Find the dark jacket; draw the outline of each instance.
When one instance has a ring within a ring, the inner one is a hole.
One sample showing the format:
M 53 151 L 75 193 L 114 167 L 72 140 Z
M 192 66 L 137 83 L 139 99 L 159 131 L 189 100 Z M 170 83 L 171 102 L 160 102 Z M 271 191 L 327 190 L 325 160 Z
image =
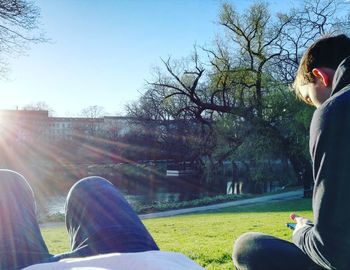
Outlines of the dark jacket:
M 314 225 L 310 224 L 295 233 L 293 237 L 294 243 L 298 246 L 315 262 L 319 265 L 327 269 L 350 269 L 350 56 L 340 64 L 334 76 L 333 83 L 333 90 L 330 98 L 319 107 L 315 112 L 312 119 L 310 130 L 310 151 L 313 164 L 313 174 L 315 182 L 313 198 Z

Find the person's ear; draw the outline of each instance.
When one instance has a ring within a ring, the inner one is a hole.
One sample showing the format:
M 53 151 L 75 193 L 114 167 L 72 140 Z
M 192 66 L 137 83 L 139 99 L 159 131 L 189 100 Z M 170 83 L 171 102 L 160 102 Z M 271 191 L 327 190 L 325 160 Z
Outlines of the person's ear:
M 328 87 L 331 82 L 332 76 L 328 69 L 324 68 L 314 68 L 312 71 L 312 73 L 316 78 L 320 79 L 324 86 Z

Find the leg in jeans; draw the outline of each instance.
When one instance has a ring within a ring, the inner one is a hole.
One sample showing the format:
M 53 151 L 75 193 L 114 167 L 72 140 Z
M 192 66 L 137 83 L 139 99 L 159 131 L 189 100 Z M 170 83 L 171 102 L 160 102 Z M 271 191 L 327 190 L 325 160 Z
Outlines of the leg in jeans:
M 233 253 L 233 262 L 237 270 L 296 270 L 294 269 L 303 270 L 319 270 L 323 269 L 312 262 L 310 258 L 306 255 L 296 246 L 292 243 L 275 237 L 259 233 L 246 233 L 239 237 L 235 243 Z
M 47 261 L 52 257 L 49 253 L 41 234 L 36 217 L 36 208 L 33 191 L 23 176 L 13 171 L 7 170 L 0 170 L 0 269 L 20 269 L 30 265 Z
M 68 195 L 66 203 L 66 225 L 70 238 L 72 252 L 66 254 L 58 255 L 60 258 L 73 257 L 79 257 L 116 252 L 139 252 L 151 250 L 158 250 L 157 245 L 137 215 L 123 196 L 119 190 L 108 181 L 103 178 L 94 176 L 82 179 L 73 186 Z

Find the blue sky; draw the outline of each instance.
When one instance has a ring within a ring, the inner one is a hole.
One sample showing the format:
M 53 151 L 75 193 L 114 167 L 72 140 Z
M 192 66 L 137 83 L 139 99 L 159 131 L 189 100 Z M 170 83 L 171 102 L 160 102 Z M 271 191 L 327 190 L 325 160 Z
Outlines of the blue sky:
M 145 80 L 151 79 L 152 68 L 161 65 L 160 58 L 166 58 L 170 56 L 175 59 L 188 56 L 192 52 L 194 44 L 209 45 L 221 28 L 217 23 L 218 14 L 223 1 L 218 0 L 74 0 L 38 0 L 34 2 L 41 8 L 42 28 L 51 42 L 32 45 L 25 55 L 9 59 L 11 72 L 7 75 L 7 80 L 0 81 L 0 90 L 2 94 L 0 109 L 14 109 L 30 103 L 44 101 L 54 110 L 56 116 L 77 116 L 83 108 L 93 105 L 103 106 L 110 115 L 124 114 L 125 104 L 139 98 L 144 88 Z M 241 10 L 253 2 L 248 0 L 230 1 Z M 283 1 L 270 1 L 272 6 L 283 5 Z

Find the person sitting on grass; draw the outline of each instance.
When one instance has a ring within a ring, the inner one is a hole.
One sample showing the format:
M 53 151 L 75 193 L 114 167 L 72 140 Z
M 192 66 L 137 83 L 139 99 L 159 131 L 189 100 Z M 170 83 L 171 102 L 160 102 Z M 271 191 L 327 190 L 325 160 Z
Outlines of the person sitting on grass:
M 0 174 L 0 270 L 14 270 L 18 269 L 35 270 L 53 269 L 62 270 L 74 269 L 135 270 L 140 269 L 145 270 L 149 269 L 156 270 L 197 270 L 204 269 L 181 253 L 160 251 L 156 243 L 139 218 L 117 188 L 104 178 L 94 176 L 85 178 L 77 182 L 68 193 L 65 209 L 65 221 L 70 239 L 71 251 L 63 254 L 54 255 L 50 254 L 41 234 L 36 215 L 36 206 L 32 189 L 23 176 L 13 171 L 1 169 Z
M 307 49 L 301 60 L 293 87 L 298 97 L 307 103 L 316 107 L 310 127 L 310 151 L 313 167 L 314 186 L 313 197 L 313 222 L 303 217 L 295 217 L 297 223 L 292 237 L 294 244 L 271 236 L 257 233 L 244 234 L 236 240 L 233 252 L 233 262 L 237 269 L 333 269 L 350 269 L 350 128 L 350 39 L 345 35 L 325 36 L 318 40 Z

